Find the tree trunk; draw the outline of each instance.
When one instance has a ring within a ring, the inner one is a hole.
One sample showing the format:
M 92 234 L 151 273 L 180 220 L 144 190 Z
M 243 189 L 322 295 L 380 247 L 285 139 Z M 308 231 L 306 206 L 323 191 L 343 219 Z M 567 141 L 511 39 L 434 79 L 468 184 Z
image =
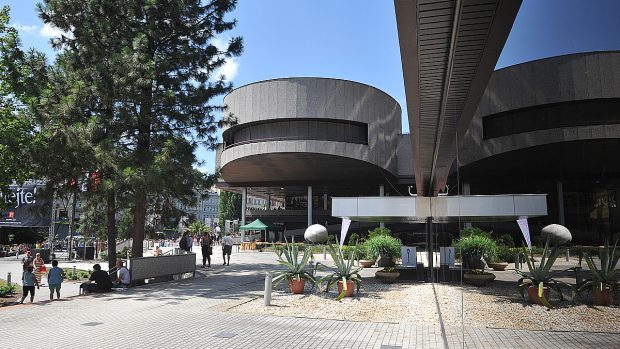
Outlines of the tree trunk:
M 141 190 L 136 192 L 135 199 L 135 204 L 133 221 L 134 229 L 133 234 L 132 257 L 143 257 L 143 244 L 145 233 L 145 222 L 146 216 L 147 196 L 145 190 Z
M 115 193 L 114 189 L 108 189 L 106 197 L 107 238 L 108 248 L 108 263 L 109 269 L 114 268 L 116 261 L 116 240 L 117 236 L 116 223 L 116 212 L 115 197 Z

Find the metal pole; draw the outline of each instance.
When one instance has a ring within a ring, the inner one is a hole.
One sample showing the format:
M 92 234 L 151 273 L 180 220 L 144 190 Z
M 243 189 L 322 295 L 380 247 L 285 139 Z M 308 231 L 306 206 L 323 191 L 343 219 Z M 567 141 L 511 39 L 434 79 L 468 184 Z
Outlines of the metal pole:
M 265 279 L 264 298 L 264 306 L 270 306 L 271 300 L 272 287 L 272 283 L 273 277 L 272 272 L 267 272 L 266 275 Z
M 380 184 L 379 189 L 379 196 L 382 197 L 385 195 L 384 186 L 383 184 Z M 385 227 L 385 223 L 384 222 L 380 222 L 380 227 L 383 228 Z
M 307 191 L 307 225 L 308 227 L 312 225 L 312 194 L 312 186 L 308 186 Z
M 10 287 L 11 283 L 11 272 L 8 272 L 7 277 L 7 285 L 9 285 Z

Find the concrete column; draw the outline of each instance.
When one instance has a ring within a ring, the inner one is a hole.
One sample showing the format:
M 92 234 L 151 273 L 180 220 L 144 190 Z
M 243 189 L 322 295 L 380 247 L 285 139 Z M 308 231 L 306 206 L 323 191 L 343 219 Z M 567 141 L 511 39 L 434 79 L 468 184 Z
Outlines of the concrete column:
M 270 210 L 271 208 L 271 194 L 268 194 L 267 203 L 267 210 Z
M 327 204 L 328 197 L 327 193 L 324 193 L 323 196 L 323 209 L 326 211 L 328 208 L 328 202 Z
M 565 225 L 564 203 L 563 190 L 563 182 L 561 181 L 557 181 L 557 186 L 558 206 L 558 220 L 560 225 Z
M 462 195 L 471 195 L 470 190 L 470 183 L 464 182 L 462 185 Z M 464 228 L 470 228 L 472 227 L 472 223 L 471 222 L 467 222 L 465 223 L 464 224 Z
M 384 186 L 385 185 L 381 184 L 379 186 L 379 196 L 381 197 L 385 196 Z M 384 222 L 380 222 L 380 227 L 383 228 L 385 227 L 385 223 Z
M 307 224 L 308 228 L 311 224 L 312 226 L 312 186 L 308 186 L 307 193 Z
M 246 223 L 246 212 L 247 192 L 247 188 L 244 187 L 242 190 L 242 201 L 241 206 L 242 204 L 241 211 L 242 209 L 241 216 L 241 226 L 245 225 Z M 244 242 L 245 240 L 245 231 L 241 231 L 241 241 Z
M 434 268 L 433 264 L 434 260 L 433 241 L 433 220 L 431 216 L 426 219 L 426 242 L 428 273 L 428 279 L 432 284 L 434 281 Z

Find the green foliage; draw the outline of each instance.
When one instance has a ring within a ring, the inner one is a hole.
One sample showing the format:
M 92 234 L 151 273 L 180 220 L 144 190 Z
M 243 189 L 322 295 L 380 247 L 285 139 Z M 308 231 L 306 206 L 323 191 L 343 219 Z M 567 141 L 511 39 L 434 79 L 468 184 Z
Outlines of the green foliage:
M 187 227 L 187 231 L 192 235 L 199 235 L 201 236 L 205 234 L 203 233 L 211 232 L 211 230 L 206 224 L 201 221 L 194 221 Z
M 348 238 L 348 245 L 356 245 L 360 239 L 360 236 L 356 233 L 351 233 Z
M 365 247 L 369 254 L 373 257 L 378 257 L 378 256 L 390 258 L 395 258 L 400 257 L 402 244 L 400 240 L 389 235 L 381 234 L 377 234 L 365 241 Z
M 133 231 L 133 215 L 130 209 L 122 209 L 120 213 L 120 217 L 119 221 L 117 225 L 117 233 L 118 238 L 123 240 L 131 238 Z
M 7 297 L 15 294 L 17 288 L 16 284 L 10 284 L 12 285 L 4 284 L 2 285 L 0 285 L 0 297 Z
M 224 220 L 231 220 L 240 219 L 241 215 L 241 211 L 242 205 L 241 201 L 242 197 L 240 194 L 225 191 L 221 191 L 220 195 L 219 208 L 219 223 L 221 227 L 225 227 Z
M 338 281 L 342 281 L 343 287 L 342 291 L 335 300 L 341 300 L 345 296 L 347 289 L 346 281 L 350 280 L 354 281 L 357 287 L 357 292 L 359 292 L 362 280 L 359 271 L 364 268 L 358 267 L 354 267 L 353 265 L 355 258 L 355 251 L 351 250 L 348 252 L 346 258 L 343 253 L 337 245 L 329 245 L 327 249 L 334 262 L 335 266 L 331 267 L 321 263 L 317 263 L 316 267 L 319 268 L 330 271 L 331 273 L 321 278 L 318 282 L 321 284 L 325 283 L 325 291 L 328 292 L 330 287 L 337 283 Z
M 116 258 L 119 259 L 127 259 L 128 257 L 128 252 L 129 254 L 129 258 L 132 258 L 133 254 L 131 249 L 128 247 L 123 247 L 123 249 L 122 250 L 117 252 L 116 254 Z
M 617 267 L 620 259 L 620 250 L 618 250 L 618 242 L 615 243 L 614 246 L 610 246 L 608 241 L 606 241 L 603 248 L 599 252 L 600 269 L 596 264 L 592 256 L 588 253 L 584 253 L 584 258 L 592 274 L 592 278 L 587 279 L 578 285 L 576 285 L 576 290 L 578 293 L 584 289 L 587 288 L 597 287 L 602 290 L 606 286 L 610 286 L 612 289 L 620 283 L 617 279 L 617 276 L 620 271 Z
M 553 278 L 563 271 L 550 271 L 560 253 L 559 247 L 555 246 L 549 251 L 549 239 L 547 239 L 539 264 L 536 263 L 533 252 L 525 248 L 521 249 L 528 267 L 529 272 L 525 272 L 521 270 L 515 270 L 518 274 L 522 276 L 517 282 L 517 286 L 520 292 L 522 297 L 524 297 L 525 290 L 531 286 L 539 288 L 538 295 L 544 305 L 549 308 L 553 308 L 543 295 L 543 287 L 548 287 L 559 295 L 560 299 L 564 299 L 560 286 L 560 282 Z
M 89 278 L 91 271 L 88 270 L 68 268 L 64 270 L 65 276 L 66 279 L 71 280 L 80 280 Z
M 311 272 L 307 270 L 307 269 L 312 253 L 311 249 L 305 246 L 300 247 L 298 244 L 287 243 L 283 248 L 276 250 L 279 260 L 280 265 L 286 266 L 286 270 L 275 274 L 277 275 L 273 279 L 274 285 L 277 285 L 283 281 L 289 282 L 294 279 L 299 280 L 304 279 L 312 282 L 313 288 L 316 280 Z M 302 252 L 301 260 L 299 258 L 300 252 Z
M 361 260 L 363 259 L 365 260 L 372 259 L 373 257 L 371 253 L 369 251 L 366 243 L 359 243 L 355 245 L 355 250 L 357 258 Z
M 511 247 L 509 248 L 515 247 L 515 243 L 513 238 L 512 235 L 508 234 L 504 234 L 502 235 L 496 239 L 496 241 L 498 245 L 502 246 Z
M 376 236 L 391 236 L 391 232 L 388 228 L 382 227 L 378 227 L 374 229 L 369 231 L 368 239 L 371 239 Z
M 465 236 L 458 240 L 453 245 L 455 248 L 457 255 L 464 257 L 469 257 L 482 256 L 485 260 L 490 261 L 495 260 L 497 253 L 497 244 L 490 237 L 485 234 L 466 234 Z
M 491 239 L 491 234 L 477 227 L 468 227 L 470 228 L 465 228 L 461 230 L 460 234 L 461 238 L 465 237 L 476 236 L 482 236 Z
M 497 247 L 497 253 L 496 258 L 494 258 L 493 262 L 503 262 L 514 263 L 515 261 L 515 257 L 518 252 L 520 252 L 520 250 L 516 248 L 512 248 L 505 246 L 501 245 Z

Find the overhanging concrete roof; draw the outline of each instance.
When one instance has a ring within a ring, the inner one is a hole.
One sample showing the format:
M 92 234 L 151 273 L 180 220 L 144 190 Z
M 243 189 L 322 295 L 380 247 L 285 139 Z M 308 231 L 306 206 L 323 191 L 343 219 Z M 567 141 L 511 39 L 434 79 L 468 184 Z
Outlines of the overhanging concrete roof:
M 395 7 L 401 53 L 409 122 L 412 138 L 413 161 L 418 195 L 434 196 L 444 188 L 450 168 L 456 156 L 457 140 L 463 137 L 475 112 L 520 7 L 521 0 L 395 0 Z
M 456 222 L 460 220 L 469 222 L 484 221 L 509 221 L 524 217 L 547 216 L 546 194 L 507 194 L 503 195 L 439 196 L 435 197 L 384 197 L 332 198 L 332 215 L 336 217 L 345 217 L 355 221 L 424 223 L 427 217 L 432 217 L 434 222 Z

